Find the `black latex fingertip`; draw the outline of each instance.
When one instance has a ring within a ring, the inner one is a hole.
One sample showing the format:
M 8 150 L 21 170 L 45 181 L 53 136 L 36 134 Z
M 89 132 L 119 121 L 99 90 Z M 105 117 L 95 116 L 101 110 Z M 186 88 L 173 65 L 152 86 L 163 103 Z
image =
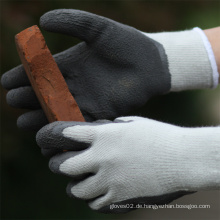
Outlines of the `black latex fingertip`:
M 58 174 L 60 173 L 59 169 L 60 165 L 62 162 L 61 161 L 56 159 L 56 156 L 55 156 L 51 158 L 49 162 L 49 167 L 52 172 Z
M 7 78 L 6 74 L 3 74 L 1 77 L 1 84 L 3 88 L 8 89 L 9 89 L 7 84 L 6 81 L 7 81 L 6 78 Z
M 46 140 L 49 139 L 52 141 L 52 140 L 57 138 L 56 136 L 60 135 L 59 134 L 55 135 L 53 131 L 55 127 L 63 123 L 59 121 L 55 121 L 57 122 L 50 123 L 43 127 L 37 132 L 36 137 L 36 141 L 39 147 L 44 148 L 48 148 L 47 145 L 47 144 L 51 144 Z M 62 132 L 61 130 L 60 134 Z
M 44 142 L 43 142 L 45 135 L 45 131 L 47 130 L 47 126 L 49 125 L 47 125 L 43 127 L 37 132 L 36 137 L 36 139 L 37 145 L 41 148 L 45 147 L 44 146 Z
M 57 16 L 57 12 L 58 13 L 64 10 L 64 11 L 69 9 L 56 9 L 54 10 L 50 10 L 52 11 L 47 12 L 40 17 L 39 23 L 41 27 L 45 30 L 52 31 L 56 31 L 51 28 L 56 26 L 56 23 L 54 23 L 54 18 L 55 20 Z M 52 27 L 51 25 L 52 23 Z
M 72 9 L 58 9 L 60 10 L 55 10 L 48 12 L 42 16 L 41 15 L 40 22 L 40 26 L 44 29 L 48 31 L 65 34 L 75 37 L 87 42 L 88 43 L 93 41 L 96 37 L 100 35 L 101 30 L 107 25 L 106 23 L 107 19 L 103 17 L 84 11 Z
M 56 173 L 60 173 L 61 175 L 61 170 L 60 172 L 59 168 L 62 163 L 70 158 L 71 158 L 78 155 L 82 153 L 84 151 L 76 151 L 78 152 L 73 151 L 69 151 L 63 152 L 63 151 L 58 154 L 57 154 L 50 159 L 49 164 L 49 168 L 50 168 L 52 172 Z M 70 176 L 72 178 L 76 179 L 80 179 L 80 176 L 73 176 L 69 174 L 62 173 L 63 175 Z M 86 177 L 86 175 L 81 175 L 82 178 Z
M 6 96 L 6 100 L 9 106 L 16 108 L 29 109 L 38 109 L 41 107 L 39 102 L 32 88 L 33 87 L 27 86 L 23 87 L 22 87 L 15 89 L 13 89 L 8 92 Z
M 12 107 L 16 108 L 17 106 L 19 109 L 20 105 L 19 105 L 21 97 L 17 97 L 17 90 L 15 89 L 13 89 L 7 92 L 9 93 L 6 94 L 6 98 L 7 104 L 11 106 Z
M 13 102 L 14 97 L 14 93 L 13 90 L 12 90 L 8 91 L 8 93 L 6 95 L 6 100 L 7 104 L 11 106 L 11 107 L 15 107 L 16 103 Z
M 1 83 L 4 88 L 8 90 L 11 89 L 20 88 L 18 87 L 26 86 L 30 85 L 30 82 L 28 78 L 22 65 L 18 65 L 20 66 L 15 67 L 12 69 L 4 73 L 1 78 Z
M 26 120 L 26 116 L 25 118 L 24 114 L 20 116 L 19 116 L 17 120 L 17 127 L 22 130 L 27 131 L 36 131 L 40 129 L 41 128 L 39 128 L 35 126 L 34 127 L 29 125 L 31 123 L 27 121 Z
M 70 198 L 79 199 L 84 200 L 74 195 L 71 191 L 72 187 L 78 184 L 80 181 L 72 181 L 70 182 L 69 182 L 66 188 L 66 192 L 67 194 Z
M 83 142 L 79 142 L 69 137 L 64 136 L 63 134 L 63 130 L 68 127 L 71 127 L 77 125 L 86 125 L 89 123 L 83 122 L 78 122 L 70 121 L 68 122 L 61 121 L 57 122 L 54 122 L 49 124 L 40 130 L 37 135 L 37 141 L 38 145 L 42 148 L 53 149 L 67 150 L 80 151 L 85 149 L 89 147 L 91 145 L 90 144 Z
M 77 198 L 72 194 L 71 190 L 73 186 L 73 183 L 71 182 L 69 183 L 68 184 L 66 188 L 66 192 L 68 196 L 72 198 Z
M 48 121 L 42 110 L 38 110 L 34 111 L 28 112 L 18 117 L 17 122 L 17 127 L 25 131 L 35 131 L 35 132 L 39 130 L 48 123 Z
M 39 23 L 41 27 L 42 28 L 46 30 L 47 30 L 47 24 L 49 20 L 50 19 L 47 19 L 48 14 L 52 12 L 51 11 L 49 12 L 48 12 L 44 14 L 40 17 Z

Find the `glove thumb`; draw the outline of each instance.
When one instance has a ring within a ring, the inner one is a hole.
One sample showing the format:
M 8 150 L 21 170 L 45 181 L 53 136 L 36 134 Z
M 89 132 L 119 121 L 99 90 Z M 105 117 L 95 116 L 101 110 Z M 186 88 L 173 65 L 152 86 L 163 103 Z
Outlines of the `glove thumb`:
M 83 11 L 71 9 L 56 9 L 58 10 L 53 10 L 48 12 L 41 16 L 40 21 L 40 25 L 43 29 L 47 31 L 65 34 L 70 35 L 74 37 L 76 37 L 87 42 L 93 41 L 97 36 L 101 36 L 99 35 L 109 22 L 110 20 L 106 18 L 90 13 Z

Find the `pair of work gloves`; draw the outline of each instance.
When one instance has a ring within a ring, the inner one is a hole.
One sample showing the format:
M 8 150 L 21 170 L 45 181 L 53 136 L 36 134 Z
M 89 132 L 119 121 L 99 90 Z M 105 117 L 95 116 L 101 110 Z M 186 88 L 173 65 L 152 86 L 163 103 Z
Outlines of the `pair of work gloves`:
M 69 176 L 71 181 L 67 187 L 67 192 L 70 196 L 85 200 L 92 209 L 108 213 L 126 212 L 132 210 L 119 205 L 132 204 L 133 209 L 138 204 L 165 204 L 186 194 L 202 189 L 215 188 L 218 178 L 216 158 L 212 153 L 219 147 L 219 129 L 213 128 L 184 128 L 140 117 L 121 117 L 129 114 L 131 110 L 136 109 L 144 105 L 152 96 L 165 94 L 171 91 L 212 88 L 217 86 L 217 72 L 215 64 L 207 52 L 207 39 L 201 29 L 195 28 L 189 31 L 151 34 L 144 33 L 136 29 L 101 16 L 82 11 L 69 9 L 61 9 L 48 12 L 41 17 L 40 26 L 45 30 L 68 35 L 79 38 L 82 42 L 54 56 L 57 63 L 65 79 L 71 93 L 77 102 L 87 122 L 55 122 L 49 124 L 31 87 L 22 65 L 14 68 L 3 75 L 1 81 L 4 88 L 10 90 L 7 94 L 7 101 L 9 105 L 18 108 L 26 108 L 32 110 L 18 117 L 17 123 L 18 127 L 28 130 L 39 130 L 37 134 L 37 143 L 41 147 L 43 155 L 50 156 L 49 168 L 55 173 Z M 212 150 L 211 156 L 207 148 Z

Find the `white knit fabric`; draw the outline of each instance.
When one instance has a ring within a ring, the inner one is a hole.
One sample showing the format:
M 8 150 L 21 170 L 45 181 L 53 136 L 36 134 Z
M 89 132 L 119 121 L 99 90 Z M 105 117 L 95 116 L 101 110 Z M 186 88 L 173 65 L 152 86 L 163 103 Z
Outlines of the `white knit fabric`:
M 193 28 L 193 30 L 199 33 L 202 39 L 208 55 L 209 57 L 210 62 L 212 67 L 213 73 L 213 88 L 216 88 L 219 82 L 219 76 L 218 69 L 215 57 L 213 52 L 212 47 L 207 37 L 204 32 L 204 31 L 197 27 Z
M 220 189 L 220 127 L 194 128 L 183 128 L 139 117 L 125 117 L 116 119 L 124 122 L 112 123 L 106 123 L 99 125 L 88 125 L 82 126 L 78 125 L 66 128 L 62 131 L 64 136 L 73 140 L 89 143 L 92 146 L 76 156 L 67 159 L 59 166 L 60 172 L 70 175 L 79 175 L 90 172 L 95 174 L 89 177 L 72 187 L 71 191 L 73 195 L 82 199 L 89 199 L 98 198 L 88 204 L 94 209 L 99 209 L 112 203 L 140 197 L 157 196 L 182 190 L 192 191 L 197 190 Z
M 194 28 L 196 29 L 186 31 L 154 33 L 155 34 L 147 33 L 142 33 L 147 36 L 162 44 L 165 50 L 168 60 L 169 65 L 169 69 L 171 76 L 171 91 L 178 91 L 194 89 L 198 89 L 215 88 L 218 84 L 218 75 L 216 62 L 213 58 L 213 53 L 212 48 L 207 46 L 209 44 L 208 39 L 203 36 L 201 32 L 203 32 L 200 28 Z

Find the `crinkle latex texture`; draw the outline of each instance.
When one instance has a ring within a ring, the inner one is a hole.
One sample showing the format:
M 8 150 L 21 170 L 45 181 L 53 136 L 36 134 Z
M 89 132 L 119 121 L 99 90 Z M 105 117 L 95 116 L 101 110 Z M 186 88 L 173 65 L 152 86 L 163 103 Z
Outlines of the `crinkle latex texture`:
M 40 26 L 45 30 L 57 33 L 66 34 L 81 39 L 82 42 L 60 53 L 53 55 L 65 79 L 71 93 L 77 102 L 84 116 L 87 121 L 93 121 L 99 119 L 113 119 L 119 116 L 126 115 L 131 111 L 144 105 L 151 96 L 167 93 L 170 89 L 170 75 L 168 69 L 167 58 L 162 45 L 146 36 L 136 29 L 101 16 L 78 10 L 68 9 L 60 9 L 51 11 L 43 15 L 40 19 Z M 26 108 L 32 110 L 20 116 L 17 121 L 18 127 L 28 130 L 37 130 L 47 123 L 47 119 L 43 113 L 22 66 L 18 66 L 3 75 L 1 81 L 4 88 L 10 90 L 7 96 L 7 101 L 9 105 L 18 108 Z

